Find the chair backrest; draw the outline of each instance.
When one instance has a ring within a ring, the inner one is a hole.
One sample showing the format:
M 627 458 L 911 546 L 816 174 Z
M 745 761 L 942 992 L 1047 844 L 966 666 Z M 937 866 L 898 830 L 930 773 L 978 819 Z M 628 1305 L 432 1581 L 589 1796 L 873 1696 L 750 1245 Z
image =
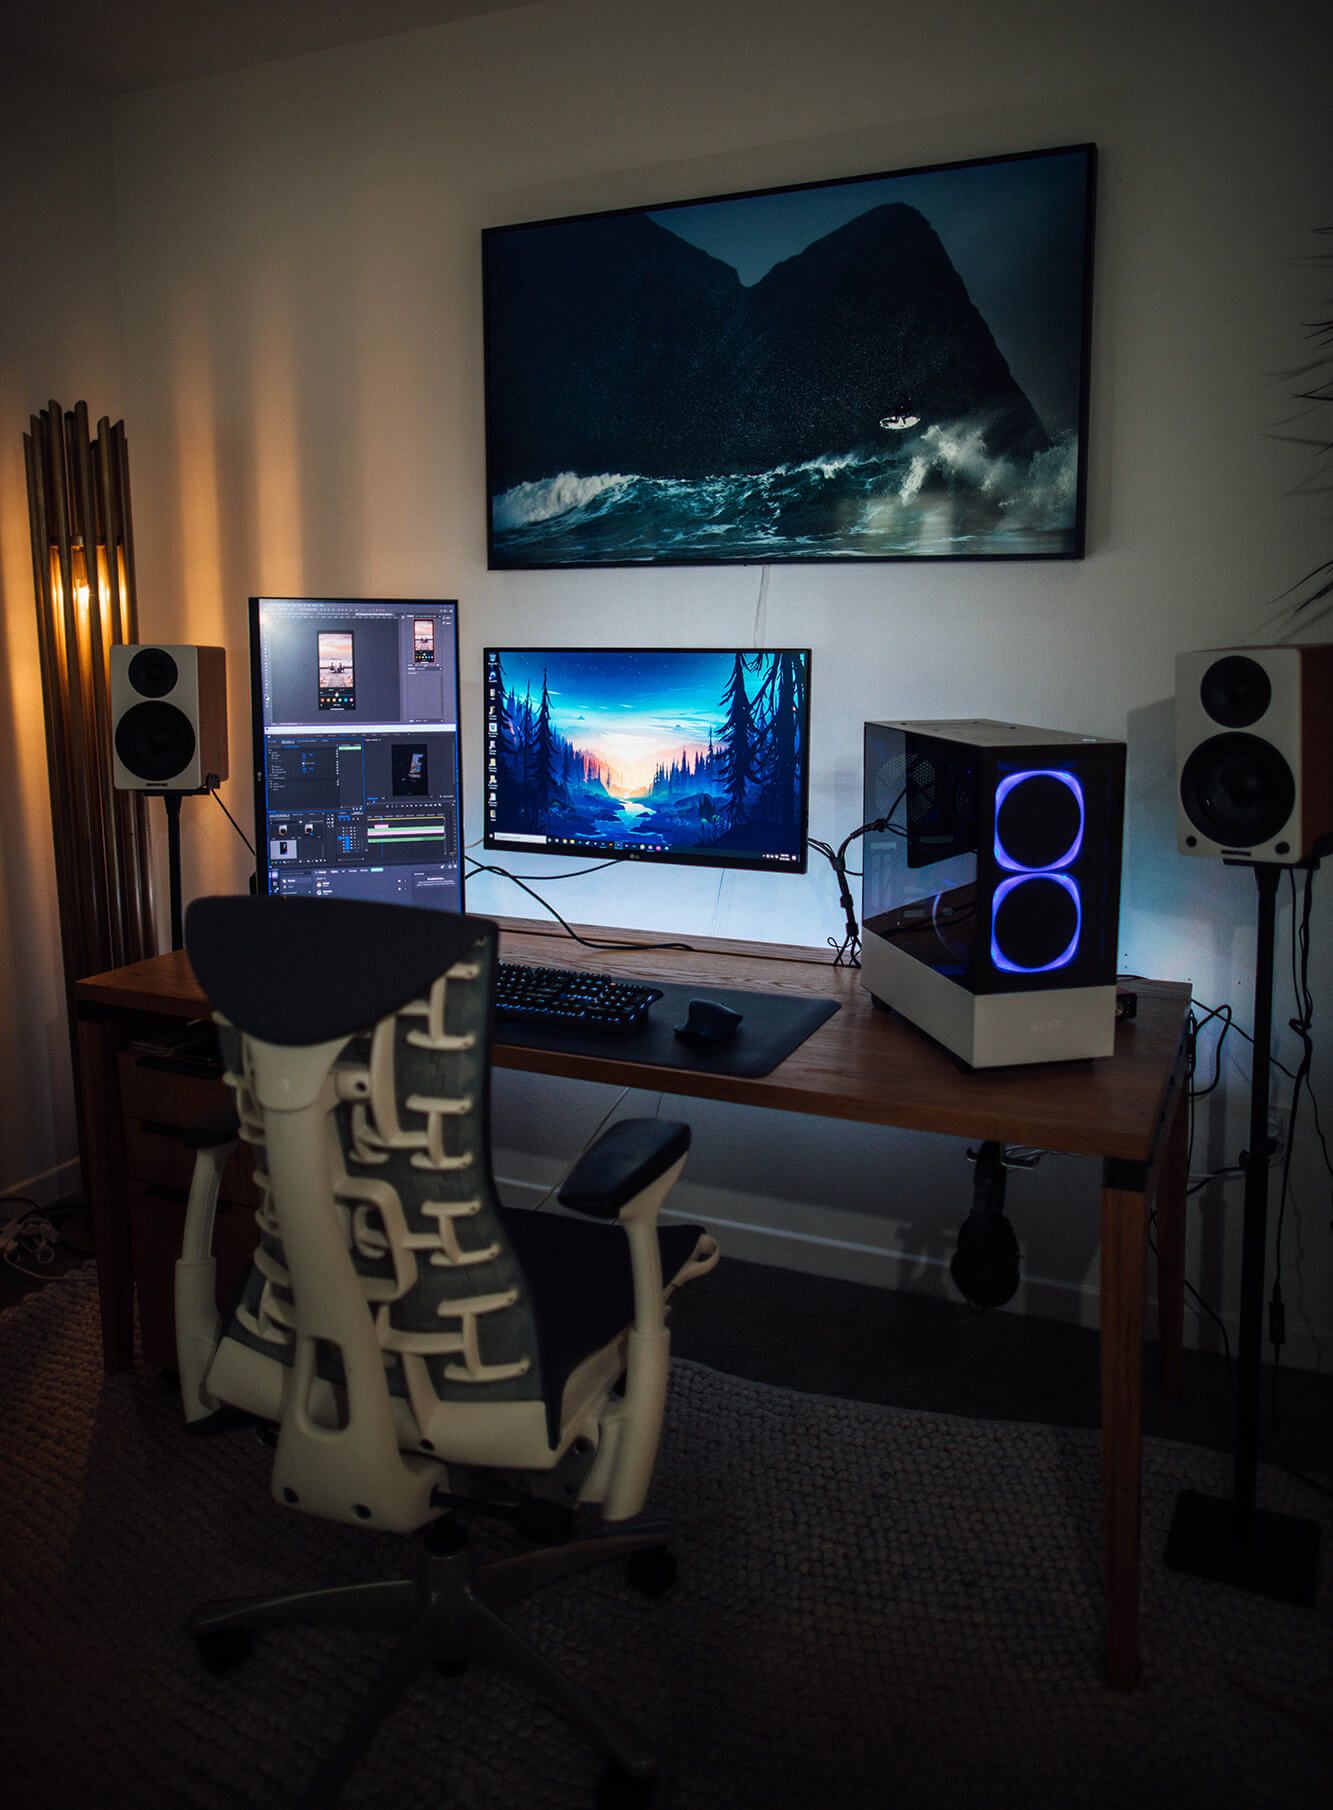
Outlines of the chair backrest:
M 529 1286 L 504 1231 L 492 1180 L 489 1145 L 489 1043 L 497 931 L 487 920 L 366 902 L 216 897 L 195 902 L 187 918 L 187 948 L 198 978 L 216 1011 L 229 1079 L 235 1087 L 242 1134 L 255 1148 L 257 1179 L 265 1193 L 256 1258 L 210 1375 L 279 1368 L 282 1412 L 274 1495 L 333 1518 L 406 1528 L 427 1520 L 438 1464 L 409 1450 L 433 1452 L 441 1402 L 456 1406 L 457 1459 L 502 1461 L 508 1446 L 496 1406 L 547 1434 L 540 1346 Z

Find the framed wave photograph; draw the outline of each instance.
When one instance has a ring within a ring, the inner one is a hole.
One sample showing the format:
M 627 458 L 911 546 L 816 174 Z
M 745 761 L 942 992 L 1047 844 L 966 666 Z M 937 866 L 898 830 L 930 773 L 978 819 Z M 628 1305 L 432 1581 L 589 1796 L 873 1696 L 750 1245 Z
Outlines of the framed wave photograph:
M 1095 151 L 1087 144 L 799 186 L 489 228 L 482 233 L 489 557 L 491 569 L 929 559 L 1069 559 L 1083 556 Z

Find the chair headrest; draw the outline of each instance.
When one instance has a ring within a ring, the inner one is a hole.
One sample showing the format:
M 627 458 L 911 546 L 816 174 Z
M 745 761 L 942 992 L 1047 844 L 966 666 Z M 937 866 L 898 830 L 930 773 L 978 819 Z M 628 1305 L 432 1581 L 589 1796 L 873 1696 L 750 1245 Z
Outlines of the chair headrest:
M 231 896 L 197 899 L 187 910 L 185 945 L 196 976 L 212 1006 L 243 1031 L 283 1047 L 312 1044 L 355 1033 L 426 992 L 433 981 L 484 941 L 494 947 L 499 932 L 490 920 L 447 912 L 354 900 Z

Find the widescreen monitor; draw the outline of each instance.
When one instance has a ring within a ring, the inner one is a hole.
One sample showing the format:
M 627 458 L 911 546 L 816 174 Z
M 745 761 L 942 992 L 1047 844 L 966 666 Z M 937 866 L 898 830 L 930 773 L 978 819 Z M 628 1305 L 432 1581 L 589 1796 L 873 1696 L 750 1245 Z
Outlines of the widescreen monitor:
M 456 601 L 251 598 L 250 602 L 252 703 L 258 888 L 263 894 L 346 897 L 462 911 L 463 886 Z
M 1078 145 L 492 227 L 482 233 L 489 560 L 498 569 L 616 565 L 1082 557 L 1084 546 L 1095 148 Z
M 485 649 L 484 842 L 487 849 L 616 858 L 796 873 L 806 871 L 810 651 L 798 649 L 491 648 Z

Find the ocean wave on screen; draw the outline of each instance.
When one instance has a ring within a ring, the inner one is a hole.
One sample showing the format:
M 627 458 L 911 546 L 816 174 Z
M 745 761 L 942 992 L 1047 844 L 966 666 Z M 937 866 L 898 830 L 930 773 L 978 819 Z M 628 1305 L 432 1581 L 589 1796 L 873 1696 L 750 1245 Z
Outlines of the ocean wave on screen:
M 1069 435 L 1029 460 L 997 457 L 986 449 L 986 419 L 978 415 L 873 444 L 753 470 L 686 478 L 629 474 L 582 476 L 567 472 L 516 487 L 494 501 L 495 548 L 517 564 L 620 563 L 841 557 L 858 558 L 974 554 L 1045 554 L 1067 552 L 1076 512 L 1077 444 Z
M 1074 520 L 1079 449 L 1075 435 L 1065 434 L 1026 463 L 991 454 L 985 446 L 985 422 L 970 422 L 932 425 L 921 434 L 913 448 L 898 494 L 904 505 L 915 502 L 931 480 L 963 485 L 981 497 L 991 499 L 1015 527 L 1058 530 Z
M 1059 527 L 1074 520 L 1077 498 L 1078 450 L 1077 437 L 1070 432 L 1033 457 L 1019 489 L 1002 505 L 1008 515 L 1025 526 L 1036 528 Z
M 919 437 L 911 452 L 907 470 L 899 490 L 899 499 L 904 503 L 913 503 L 931 477 L 962 482 L 983 493 L 1012 494 L 1015 474 L 1009 462 L 988 453 L 984 438 L 984 423 L 974 423 L 930 425 Z
M 868 464 L 879 462 L 875 456 L 853 451 L 839 454 L 825 454 L 794 464 L 779 465 L 767 476 L 786 477 L 809 474 L 828 479 Z
M 497 531 L 520 529 L 583 509 L 607 492 L 632 481 L 620 474 L 601 474 L 594 476 L 579 476 L 571 472 L 565 472 L 550 478 L 521 483 L 493 499 L 493 522 Z

